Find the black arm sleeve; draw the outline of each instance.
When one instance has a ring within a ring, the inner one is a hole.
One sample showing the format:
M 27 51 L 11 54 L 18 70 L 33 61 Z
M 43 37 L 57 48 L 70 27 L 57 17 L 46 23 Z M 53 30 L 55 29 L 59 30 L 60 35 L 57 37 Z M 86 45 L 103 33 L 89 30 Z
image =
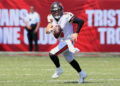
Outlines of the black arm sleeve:
M 83 20 L 76 17 L 73 17 L 72 20 L 73 23 L 77 23 L 78 24 L 77 28 L 76 33 L 79 33 L 84 23 L 84 21 Z

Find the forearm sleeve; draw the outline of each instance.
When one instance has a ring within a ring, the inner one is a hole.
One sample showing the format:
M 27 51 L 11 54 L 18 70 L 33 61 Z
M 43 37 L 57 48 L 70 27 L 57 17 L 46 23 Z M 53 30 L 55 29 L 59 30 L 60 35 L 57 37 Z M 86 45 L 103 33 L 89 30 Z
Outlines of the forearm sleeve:
M 84 23 L 84 21 L 83 20 L 76 17 L 74 17 L 72 21 L 73 23 L 77 23 L 78 24 L 77 28 L 76 33 L 79 33 Z

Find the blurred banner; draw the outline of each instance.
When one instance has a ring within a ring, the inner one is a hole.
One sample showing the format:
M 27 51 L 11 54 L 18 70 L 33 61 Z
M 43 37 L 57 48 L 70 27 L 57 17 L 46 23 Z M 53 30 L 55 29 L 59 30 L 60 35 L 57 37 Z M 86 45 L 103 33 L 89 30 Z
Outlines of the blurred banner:
M 78 40 L 75 43 L 75 47 L 79 48 L 81 52 L 119 52 L 120 50 L 120 10 L 119 8 L 120 0 L 58 0 L 56 1 L 60 1 L 63 4 L 65 13 L 66 12 L 72 12 L 75 16 L 80 18 L 84 20 L 85 21 L 84 25 L 79 34 Z M 45 35 L 45 30 L 47 23 L 47 15 L 50 14 L 50 7 L 52 3 L 56 0 L 0 0 L 0 51 L 28 51 L 28 45 L 27 32 L 24 27 L 25 27 L 25 18 L 26 16 L 29 12 L 29 8 L 30 6 L 34 6 L 36 11 L 40 14 L 41 20 L 41 25 L 39 29 L 38 34 L 39 51 L 41 52 L 48 51 L 57 44 L 57 40 L 54 38 L 52 34 L 47 35 L 46 33 Z M 75 31 L 77 26 L 75 24 L 74 27 L 74 31 Z

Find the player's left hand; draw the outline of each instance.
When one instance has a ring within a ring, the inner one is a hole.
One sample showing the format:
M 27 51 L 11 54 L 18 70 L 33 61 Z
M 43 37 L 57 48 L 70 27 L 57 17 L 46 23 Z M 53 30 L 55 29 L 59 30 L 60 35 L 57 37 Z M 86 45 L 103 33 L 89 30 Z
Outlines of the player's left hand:
M 77 40 L 78 34 L 79 33 L 73 33 L 70 38 L 73 40 Z

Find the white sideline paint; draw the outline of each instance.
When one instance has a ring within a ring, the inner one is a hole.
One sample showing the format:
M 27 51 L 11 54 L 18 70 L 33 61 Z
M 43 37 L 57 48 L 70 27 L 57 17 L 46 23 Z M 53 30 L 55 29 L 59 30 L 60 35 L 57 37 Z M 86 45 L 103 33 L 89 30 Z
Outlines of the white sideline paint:
M 42 83 L 47 82 L 47 83 L 56 82 L 77 82 L 77 80 L 33 80 L 29 81 L 24 81 L 25 82 L 38 82 Z M 120 79 L 97 79 L 91 78 L 93 79 L 85 79 L 88 81 L 95 81 L 93 82 L 98 81 L 120 81 Z M 1 80 L 0 82 L 10 83 L 13 82 L 23 82 L 23 81 L 11 80 L 5 80 L 7 81 Z
M 98 52 L 78 52 L 80 53 L 76 53 L 75 56 L 79 56 L 90 57 L 101 57 L 110 56 L 108 57 L 116 56 L 120 56 L 120 53 L 118 52 L 104 52 L 106 53 Z M 16 52 L 10 52 L 2 51 L 1 50 L 0 55 L 4 55 L 13 56 L 14 55 L 19 56 L 23 57 L 27 55 L 29 56 L 33 56 L 37 55 L 38 57 L 38 53 L 39 54 L 46 57 L 46 54 L 48 57 L 48 52 L 18 52 L 20 51 Z M 21 56 L 21 55 L 22 55 L 23 56 Z

